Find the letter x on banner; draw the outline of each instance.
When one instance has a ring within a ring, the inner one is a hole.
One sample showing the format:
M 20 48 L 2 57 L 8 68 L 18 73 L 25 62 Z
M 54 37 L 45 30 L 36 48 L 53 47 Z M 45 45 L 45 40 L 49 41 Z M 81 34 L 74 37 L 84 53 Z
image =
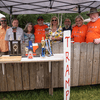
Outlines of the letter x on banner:
M 64 100 L 69 100 L 70 98 L 70 68 L 71 54 L 71 32 L 69 29 L 68 31 L 64 31 L 63 39 L 63 43 L 64 57 Z

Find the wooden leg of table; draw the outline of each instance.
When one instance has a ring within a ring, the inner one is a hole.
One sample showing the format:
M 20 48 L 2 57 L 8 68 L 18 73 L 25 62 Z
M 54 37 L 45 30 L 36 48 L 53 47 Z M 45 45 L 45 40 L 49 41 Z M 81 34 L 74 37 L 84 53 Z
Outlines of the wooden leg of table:
M 52 80 L 52 70 L 51 61 L 49 61 L 49 94 L 52 95 L 53 95 L 53 91 Z
M 4 63 L 2 63 L 2 68 L 3 76 L 5 74 L 4 69 Z

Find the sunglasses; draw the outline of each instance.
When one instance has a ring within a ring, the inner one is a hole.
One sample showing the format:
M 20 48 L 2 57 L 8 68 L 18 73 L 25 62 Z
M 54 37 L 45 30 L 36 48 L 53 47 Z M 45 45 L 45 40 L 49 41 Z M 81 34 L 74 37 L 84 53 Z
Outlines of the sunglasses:
M 58 21 L 56 20 L 51 20 L 54 21 Z
M 6 22 L 6 20 L 1 20 L 1 22 Z

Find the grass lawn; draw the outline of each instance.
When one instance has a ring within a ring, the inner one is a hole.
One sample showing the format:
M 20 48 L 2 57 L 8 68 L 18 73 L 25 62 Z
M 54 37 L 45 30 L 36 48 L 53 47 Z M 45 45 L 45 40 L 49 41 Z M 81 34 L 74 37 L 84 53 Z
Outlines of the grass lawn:
M 49 95 L 49 91 L 48 89 L 40 90 L 36 90 L 24 91 L 8 92 L 4 92 L 0 93 L 0 100 L 62 100 L 64 99 L 63 94 L 63 88 L 59 88 L 61 89 L 54 89 L 53 96 Z M 71 89 L 70 100 L 100 100 L 100 85 L 94 85 L 90 86 L 86 86 L 78 87 L 80 86 L 76 87 L 71 87 Z

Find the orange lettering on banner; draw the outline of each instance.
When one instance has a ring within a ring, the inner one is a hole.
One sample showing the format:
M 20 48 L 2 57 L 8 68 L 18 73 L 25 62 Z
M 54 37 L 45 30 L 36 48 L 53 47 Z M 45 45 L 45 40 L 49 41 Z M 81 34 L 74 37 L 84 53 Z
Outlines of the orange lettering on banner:
M 69 83 L 70 79 L 69 77 L 67 82 L 67 80 L 65 80 L 65 88 L 67 88 L 67 83 L 69 87 L 71 85 Z
M 68 71 L 68 76 L 69 74 L 69 65 L 66 66 L 66 70 L 65 77 Z
M 69 52 L 66 52 L 66 63 L 68 58 L 68 61 L 71 60 L 67 57 L 69 57 Z
M 66 100 L 67 100 L 67 97 L 69 93 L 69 90 L 67 90 L 66 93 Z
M 69 37 L 65 37 L 66 40 L 67 38 L 67 48 L 68 46 L 68 38 L 71 38 Z

